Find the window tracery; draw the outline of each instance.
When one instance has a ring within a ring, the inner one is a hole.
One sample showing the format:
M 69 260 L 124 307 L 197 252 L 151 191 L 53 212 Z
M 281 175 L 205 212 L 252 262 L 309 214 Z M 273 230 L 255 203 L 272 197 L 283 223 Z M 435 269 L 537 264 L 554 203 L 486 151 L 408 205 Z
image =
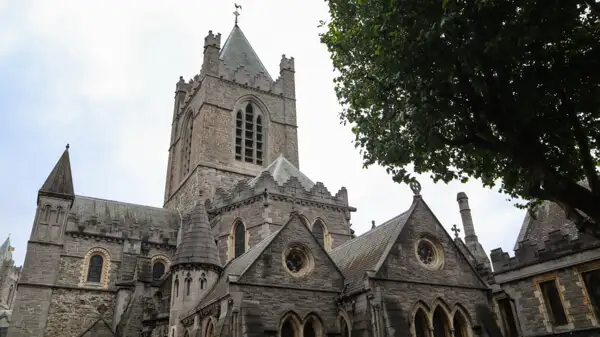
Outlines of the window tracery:
M 260 112 L 260 109 L 251 102 L 246 102 L 244 108 L 237 110 L 235 120 L 235 160 L 259 165 L 263 165 L 263 147 L 264 139 L 263 118 Z

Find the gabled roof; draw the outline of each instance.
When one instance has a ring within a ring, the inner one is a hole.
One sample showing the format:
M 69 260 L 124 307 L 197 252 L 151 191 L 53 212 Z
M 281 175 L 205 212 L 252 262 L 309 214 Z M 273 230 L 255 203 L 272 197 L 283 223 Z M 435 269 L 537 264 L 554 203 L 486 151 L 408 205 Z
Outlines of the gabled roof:
M 61 195 L 74 197 L 74 190 L 71 171 L 69 155 L 68 148 L 68 145 L 55 166 L 40 189 L 40 193 L 46 193 L 54 195 Z
M 283 228 L 285 226 L 281 226 L 278 230 L 272 233 L 260 242 L 250 248 L 243 254 L 229 262 L 224 268 L 219 279 L 214 286 L 201 301 L 194 311 L 198 309 L 202 308 L 216 300 L 220 299 L 226 295 L 228 290 L 227 284 L 229 275 L 233 275 L 241 277 L 245 272 L 261 254 Z
M 279 185 L 283 185 L 288 179 L 292 177 L 296 177 L 300 183 L 306 190 L 310 190 L 315 184 L 305 175 L 296 167 L 282 155 L 281 153 L 277 159 L 276 159 L 268 166 L 255 177 L 249 181 L 249 186 L 254 186 L 259 180 L 263 172 L 268 172 Z
M 249 73 L 251 78 L 262 72 L 268 79 L 272 81 L 271 77 L 249 42 L 237 24 L 236 24 L 230 33 L 223 46 L 220 53 L 220 58 L 224 61 L 225 65 L 235 70 L 239 67 L 243 65 L 245 70 Z
M 337 247 L 330 252 L 330 256 L 343 273 L 350 285 L 350 289 L 360 286 L 364 275 L 366 271 L 372 271 L 377 272 L 384 261 L 415 207 L 416 202 L 414 202 L 408 210 L 363 234 Z

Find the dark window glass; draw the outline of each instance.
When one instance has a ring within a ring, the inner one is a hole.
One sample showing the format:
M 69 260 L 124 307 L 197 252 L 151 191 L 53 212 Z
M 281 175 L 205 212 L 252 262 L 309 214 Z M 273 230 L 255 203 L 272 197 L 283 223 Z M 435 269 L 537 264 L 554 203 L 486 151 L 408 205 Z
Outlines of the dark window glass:
M 282 326 L 281 331 L 281 337 L 296 337 L 295 335 L 295 331 L 290 320 L 286 320 Z
M 234 257 L 236 258 L 243 254 L 245 250 L 245 228 L 244 224 L 240 221 L 238 221 L 235 226 L 236 226 L 234 232 Z
M 317 220 L 314 224 L 312 230 L 312 232 L 315 237 L 321 246 L 324 247 L 324 229 L 323 225 L 320 220 Z
M 312 321 L 309 321 L 305 323 L 303 331 L 303 336 L 306 337 L 316 337 L 316 332 Z
M 155 262 L 153 266 L 153 279 L 156 280 L 160 279 L 164 274 L 165 272 L 165 265 L 161 262 Z
M 415 316 L 415 327 L 416 337 L 429 337 L 429 328 L 425 314 L 422 310 L 418 310 Z
M 586 288 L 589 298 L 594 310 L 596 317 L 600 320 L 600 269 L 590 271 L 582 274 Z
M 101 280 L 103 265 L 103 257 L 100 255 L 93 255 L 90 260 L 89 264 L 87 282 L 100 282 Z
M 499 300 L 498 299 L 498 303 L 501 315 L 503 325 L 506 337 L 518 337 L 518 332 L 517 328 L 514 314 L 512 308 L 512 304 L 508 298 L 503 298 Z
M 568 323 L 564 309 L 556 284 L 556 280 L 551 280 L 540 283 L 540 287 L 543 294 L 546 309 L 550 316 L 554 325 L 565 325 Z
M 438 307 L 434 312 L 433 318 L 434 336 L 435 337 L 449 337 L 450 335 L 449 330 L 449 326 L 445 313 Z

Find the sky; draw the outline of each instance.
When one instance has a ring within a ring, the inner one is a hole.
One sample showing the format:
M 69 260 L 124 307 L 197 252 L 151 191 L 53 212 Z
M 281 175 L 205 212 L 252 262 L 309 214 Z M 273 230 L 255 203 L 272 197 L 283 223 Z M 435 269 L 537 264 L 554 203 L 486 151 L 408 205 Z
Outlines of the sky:
M 221 33 L 223 42 L 234 25 L 234 3 L 229 1 L 185 0 L 104 0 L 100 1 L 58 0 L 0 0 L 0 188 L 0 237 L 11 235 L 16 265 L 23 263 L 36 209 L 37 192 L 69 142 L 73 178 L 76 194 L 162 207 L 175 84 L 180 75 L 187 79 L 198 73 L 201 66 L 204 38 L 210 30 Z M 239 25 L 270 73 L 276 77 L 282 53 L 295 58 L 300 169 L 313 181 L 321 181 L 333 194 L 343 186 L 348 189 L 350 204 L 359 210 L 352 215 L 352 227 L 358 235 L 368 230 L 373 220 L 379 224 L 406 210 L 411 204 L 413 193 L 407 185 L 394 183 L 382 167 L 363 168 L 361 155 L 354 145 L 350 128 L 341 124 L 339 118 L 340 106 L 335 95 L 333 81 L 335 74 L 326 48 L 319 40 L 319 20 L 329 19 L 327 3 L 321 0 L 235 0 L 242 6 Z M 484 188 L 476 179 L 466 183 L 434 184 L 426 175 L 419 178 L 422 196 L 447 230 L 455 223 L 462 228 L 456 193 L 463 191 L 468 195 L 477 234 L 486 252 L 498 247 L 511 252 L 525 214 L 495 190 Z

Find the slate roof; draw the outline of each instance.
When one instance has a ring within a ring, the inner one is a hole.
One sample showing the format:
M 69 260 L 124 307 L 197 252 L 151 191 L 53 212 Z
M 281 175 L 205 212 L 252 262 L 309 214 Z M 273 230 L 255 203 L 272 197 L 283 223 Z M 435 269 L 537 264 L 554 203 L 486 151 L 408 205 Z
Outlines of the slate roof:
M 189 263 L 209 265 L 221 267 L 221 263 L 218 254 L 217 247 L 210 229 L 207 213 L 203 202 L 197 202 L 189 216 L 189 219 L 182 225 L 181 242 L 177 248 L 173 265 L 183 263 Z
M 142 227 L 153 227 L 167 229 L 172 231 L 179 229 L 180 218 L 176 211 L 169 210 L 162 208 L 116 201 L 76 195 L 74 201 L 71 211 L 78 219 L 79 223 L 84 223 L 89 220 L 94 219 L 100 223 L 111 224 L 115 219 L 122 226 L 130 226 L 136 223 Z
M 68 147 L 65 150 L 55 166 L 40 189 L 40 192 L 44 193 L 55 194 L 70 196 L 74 196 L 74 190 L 71 171 Z
M 330 256 L 347 279 L 350 284 L 350 290 L 359 287 L 366 271 L 376 271 L 382 263 L 390 249 L 389 247 L 393 244 L 410 216 L 414 207 L 414 203 L 408 210 L 359 236 L 337 247 L 330 252 Z
M 225 65 L 235 70 L 240 66 L 243 65 L 245 70 L 249 73 L 251 78 L 262 72 L 268 79 L 272 81 L 271 77 L 249 42 L 237 24 L 236 24 L 230 33 L 223 46 L 220 53 L 220 58 L 224 61 Z
M 268 166 L 256 176 L 248 182 L 250 186 L 254 186 L 259 180 L 263 172 L 268 172 L 274 179 L 279 185 L 283 185 L 291 177 L 296 177 L 300 183 L 306 190 L 310 190 L 315 184 L 305 175 L 296 167 L 282 155 L 281 153 L 277 159 L 276 159 Z

